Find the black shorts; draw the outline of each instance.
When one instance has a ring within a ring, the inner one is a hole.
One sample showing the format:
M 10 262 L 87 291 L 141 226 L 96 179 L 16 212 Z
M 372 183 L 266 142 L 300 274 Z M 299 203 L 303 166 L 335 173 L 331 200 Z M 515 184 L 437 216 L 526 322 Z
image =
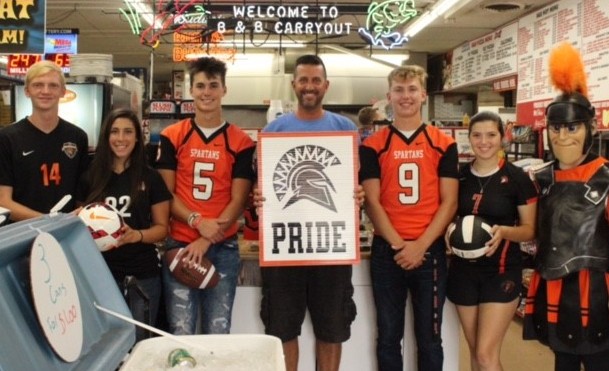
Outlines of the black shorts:
M 339 266 L 278 267 L 267 267 L 261 268 L 263 286 L 262 290 L 263 296 L 261 306 L 260 315 L 265 327 L 265 333 L 279 338 L 284 342 L 294 339 L 300 335 L 302 323 L 308 308 L 316 338 L 322 341 L 332 343 L 340 343 L 350 339 L 350 327 L 356 315 L 356 308 L 353 299 L 353 286 L 351 281 L 352 265 Z
M 474 306 L 483 303 L 508 303 L 521 296 L 522 290 L 522 269 L 519 267 L 507 267 L 503 273 L 498 273 L 498 267 L 494 266 L 484 266 L 478 265 L 464 261 L 456 261 L 459 259 L 453 259 L 449 268 L 447 287 L 447 296 L 450 301 L 457 305 L 468 306 Z

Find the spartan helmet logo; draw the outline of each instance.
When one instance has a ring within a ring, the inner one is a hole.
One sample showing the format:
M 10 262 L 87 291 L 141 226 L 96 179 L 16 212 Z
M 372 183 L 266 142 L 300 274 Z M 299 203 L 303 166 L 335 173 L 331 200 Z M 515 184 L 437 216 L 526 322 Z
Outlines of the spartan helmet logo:
M 303 199 L 309 200 L 335 212 L 337 211 L 332 198 L 331 192 L 336 193 L 336 189 L 324 171 L 327 167 L 341 164 L 340 160 L 330 151 L 323 147 L 312 145 L 303 145 L 288 150 L 281 158 L 275 168 L 273 176 L 273 184 L 275 193 L 279 201 L 284 204 L 283 209 Z

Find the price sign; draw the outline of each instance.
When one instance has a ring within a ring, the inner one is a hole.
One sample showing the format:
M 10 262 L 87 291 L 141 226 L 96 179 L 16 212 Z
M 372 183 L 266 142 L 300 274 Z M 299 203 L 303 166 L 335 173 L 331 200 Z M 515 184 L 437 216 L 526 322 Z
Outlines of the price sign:
M 67 69 L 69 72 L 70 63 L 70 59 L 69 54 L 61 53 L 54 54 L 48 53 L 50 54 L 45 54 L 45 60 L 53 61 L 54 63 L 64 70 Z
M 42 59 L 42 54 L 13 54 L 8 57 L 7 71 L 9 75 L 25 75 L 29 67 L 34 64 L 38 62 Z
M 31 252 L 30 265 L 30 276 L 35 309 L 40 325 L 53 350 L 66 362 L 73 362 L 79 358 L 82 350 L 83 338 L 83 324 L 80 303 L 74 277 L 67 259 L 58 241 L 50 233 L 40 233 L 34 241 Z
M 62 70 L 65 73 L 69 72 L 70 64 L 70 59 L 69 54 L 59 53 L 55 54 L 45 54 L 44 56 L 40 54 L 13 54 L 8 56 L 8 62 L 7 71 L 9 75 L 25 75 L 30 67 L 34 64 L 42 60 L 42 59 L 51 61 L 58 65 Z

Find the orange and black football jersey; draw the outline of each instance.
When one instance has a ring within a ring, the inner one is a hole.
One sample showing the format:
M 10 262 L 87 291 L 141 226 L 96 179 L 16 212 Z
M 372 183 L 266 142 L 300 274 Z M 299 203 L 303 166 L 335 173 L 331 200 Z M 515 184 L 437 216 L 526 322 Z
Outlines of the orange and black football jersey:
M 252 158 L 255 147 L 253 140 L 239 128 L 232 124 L 226 123 L 207 139 L 203 133 L 196 125 L 193 120 L 189 118 L 178 122 L 164 129 L 161 133 L 159 153 L 157 157 L 156 168 L 176 171 L 175 184 L 175 193 L 189 209 L 201 213 L 203 218 L 217 218 L 231 200 L 231 194 L 232 182 L 234 178 L 254 179 L 254 174 L 252 166 Z M 174 219 L 170 223 L 170 233 L 173 238 L 179 241 L 188 242 L 197 238 L 199 234 L 185 223 Z M 237 225 L 235 224 L 224 231 L 227 237 L 237 233 Z
M 421 125 L 408 139 L 393 126 L 386 127 L 364 140 L 360 150 L 360 182 L 373 178 L 380 178 L 380 201 L 393 226 L 403 239 L 411 240 L 416 239 L 423 233 L 430 223 L 440 204 L 439 177 L 458 178 L 458 156 L 455 141 L 433 126 Z

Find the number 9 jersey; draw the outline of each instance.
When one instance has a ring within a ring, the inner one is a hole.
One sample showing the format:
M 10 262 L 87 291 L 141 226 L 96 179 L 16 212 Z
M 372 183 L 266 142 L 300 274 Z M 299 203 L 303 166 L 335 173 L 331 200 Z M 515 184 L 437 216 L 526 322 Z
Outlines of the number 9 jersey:
M 253 181 L 255 176 L 252 165 L 252 159 L 255 145 L 252 139 L 243 131 L 234 124 L 225 123 L 207 138 L 191 118 L 187 118 L 167 127 L 161 132 L 160 145 L 155 168 L 176 171 L 174 194 L 191 210 L 199 212 L 203 218 L 217 218 L 228 204 L 231 199 L 232 182 L 234 178 L 245 178 Z M 191 228 L 185 223 L 173 218 L 170 223 L 171 236 L 176 240 L 186 242 L 195 240 L 199 235 L 197 231 Z M 225 236 L 228 237 L 238 232 L 235 224 L 225 230 Z
M 435 127 L 423 124 L 408 138 L 400 131 L 391 125 L 383 128 L 365 140 L 360 149 L 360 182 L 375 178 L 380 179 L 380 201 L 393 226 L 404 240 L 414 240 L 420 237 L 430 223 L 440 205 L 439 178 L 458 178 L 458 156 L 455 141 Z

